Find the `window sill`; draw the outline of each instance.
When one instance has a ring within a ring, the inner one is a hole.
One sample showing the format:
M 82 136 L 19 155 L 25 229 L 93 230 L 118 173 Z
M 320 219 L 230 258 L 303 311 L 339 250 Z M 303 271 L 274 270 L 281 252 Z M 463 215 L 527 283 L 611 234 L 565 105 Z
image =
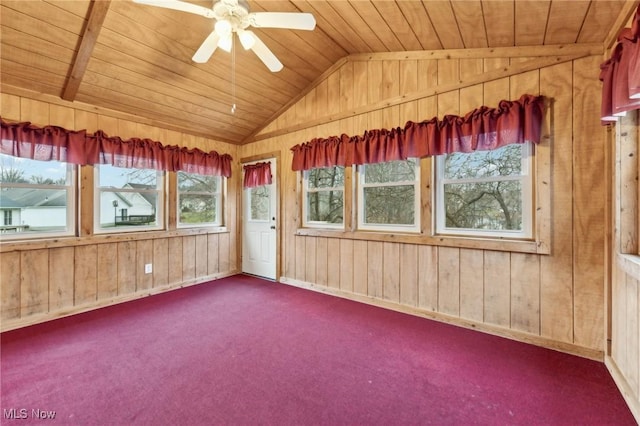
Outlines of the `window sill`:
M 227 227 L 213 227 L 211 228 L 194 228 L 152 231 L 145 231 L 122 233 L 98 234 L 78 237 L 74 236 L 66 237 L 55 237 L 47 238 L 0 241 L 0 253 L 15 251 L 68 247 L 131 241 L 150 240 L 174 237 L 211 234 L 230 233 Z
M 467 237 L 459 236 L 435 236 L 412 233 L 401 233 L 370 231 L 352 231 L 306 228 L 300 228 L 296 231 L 296 235 L 344 239 L 389 242 L 424 245 L 476 249 L 541 254 L 551 254 L 548 246 L 532 240 L 518 240 L 514 239 Z

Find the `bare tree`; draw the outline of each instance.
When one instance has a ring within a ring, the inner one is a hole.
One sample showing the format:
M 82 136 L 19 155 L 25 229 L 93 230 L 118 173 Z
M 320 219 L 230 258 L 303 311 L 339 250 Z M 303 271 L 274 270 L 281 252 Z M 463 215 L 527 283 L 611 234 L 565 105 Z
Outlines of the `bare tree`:
M 475 178 L 484 179 L 480 182 L 445 183 L 444 192 L 444 198 L 446 217 L 446 226 L 454 228 L 489 229 L 512 230 L 522 228 L 522 206 L 521 199 L 522 189 L 519 180 L 500 180 L 506 176 L 519 176 L 521 172 L 521 145 L 511 145 L 499 150 L 474 153 L 470 154 L 461 153 L 449 154 L 445 160 L 445 178 L 454 179 Z

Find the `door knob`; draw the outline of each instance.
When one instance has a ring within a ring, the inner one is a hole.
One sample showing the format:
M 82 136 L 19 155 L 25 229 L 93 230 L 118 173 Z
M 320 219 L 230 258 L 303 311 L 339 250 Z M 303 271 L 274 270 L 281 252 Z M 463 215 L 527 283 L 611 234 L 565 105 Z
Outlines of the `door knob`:
M 276 228 L 275 224 L 274 226 L 273 224 L 270 228 L 275 230 Z

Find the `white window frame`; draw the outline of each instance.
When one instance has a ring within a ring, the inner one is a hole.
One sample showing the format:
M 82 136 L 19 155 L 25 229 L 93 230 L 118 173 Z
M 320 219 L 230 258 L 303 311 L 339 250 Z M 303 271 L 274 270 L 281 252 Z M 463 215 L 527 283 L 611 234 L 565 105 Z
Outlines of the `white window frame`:
M 2 189 L 7 188 L 17 188 L 65 190 L 67 203 L 66 208 L 66 226 L 64 230 L 60 230 L 37 232 L 4 232 L 0 233 L 0 240 L 35 239 L 76 236 L 77 200 L 77 166 L 72 164 L 59 161 L 50 161 L 49 163 L 66 164 L 66 185 L 52 184 L 39 184 L 3 182 L 1 182 Z
M 444 162 L 447 154 L 435 156 L 435 167 L 434 175 L 436 187 L 434 203 L 435 207 L 435 232 L 439 235 L 465 236 L 472 237 L 493 237 L 523 239 L 533 239 L 534 205 L 533 193 L 534 177 L 533 148 L 531 143 L 527 142 L 521 145 L 522 160 L 521 167 L 521 175 L 497 176 L 478 178 L 450 179 L 444 178 Z M 515 181 L 521 182 L 522 206 L 522 230 L 486 230 L 467 228 L 447 228 L 444 198 L 444 185 L 454 183 L 458 184 L 469 183 L 477 183 L 507 181 Z
M 365 183 L 365 175 L 367 165 L 357 166 L 358 179 L 357 200 L 357 224 L 358 230 L 373 231 L 382 231 L 399 232 L 416 233 L 421 231 L 421 216 L 420 181 L 421 179 L 420 160 L 416 158 L 408 158 L 415 162 L 415 169 L 414 180 L 402 181 L 383 183 Z M 365 206 L 364 197 L 364 192 L 365 188 L 376 187 L 403 186 L 409 185 L 414 185 L 414 223 L 410 225 L 394 224 L 372 224 L 364 222 L 364 210 Z
M 305 170 L 303 173 L 303 181 L 302 216 L 303 227 L 313 228 L 334 229 L 338 229 L 343 230 L 345 226 L 345 190 L 344 185 L 333 187 L 313 188 L 309 188 L 309 176 L 310 170 Z M 342 223 L 332 223 L 325 221 L 308 221 L 308 210 L 309 209 L 308 196 L 311 193 L 329 192 L 331 191 L 341 191 L 343 195 L 343 219 Z M 333 166 L 336 167 L 343 167 L 343 173 L 346 173 L 346 167 L 342 166 Z
M 94 234 L 101 234 L 126 233 L 165 229 L 165 217 L 164 213 L 166 208 L 166 173 L 160 171 L 156 171 L 157 180 L 156 189 L 151 189 L 147 190 L 124 188 L 106 187 L 100 187 L 100 165 L 94 165 Z M 102 228 L 100 223 L 101 201 L 101 194 L 105 192 L 134 193 L 157 193 L 157 202 L 155 214 L 156 218 L 156 225 L 148 225 L 122 226 L 110 228 Z
M 223 192 L 224 194 L 223 185 L 226 185 L 226 179 L 221 176 L 213 176 L 218 179 L 217 190 L 215 191 L 181 191 L 179 187 L 179 174 L 183 173 L 192 175 L 197 173 L 180 172 L 176 172 L 176 216 L 177 228 L 191 228 L 214 227 L 224 227 L 223 212 Z M 216 222 L 197 223 L 184 223 L 180 222 L 180 198 L 181 194 L 198 195 L 211 195 L 215 200 L 215 204 L 216 208 L 215 212 Z

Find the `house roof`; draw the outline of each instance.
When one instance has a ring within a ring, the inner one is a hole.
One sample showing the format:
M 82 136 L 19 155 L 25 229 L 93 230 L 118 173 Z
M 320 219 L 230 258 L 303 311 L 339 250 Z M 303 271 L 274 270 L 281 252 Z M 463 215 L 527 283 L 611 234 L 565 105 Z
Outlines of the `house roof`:
M 0 209 L 31 207 L 62 207 L 66 206 L 66 194 L 65 190 L 51 189 L 13 188 L 3 188 L 0 192 Z
M 255 27 L 254 32 L 285 66 L 280 72 L 271 73 L 253 52 L 236 49 L 233 55 L 218 49 L 206 64 L 195 63 L 190 59 L 211 31 L 212 19 L 190 13 L 125 1 L 3 0 L 0 4 L 3 90 L 20 94 L 25 92 L 73 101 L 75 107 L 95 111 L 96 107 L 121 117 L 133 116 L 142 123 L 237 144 L 248 143 L 283 111 L 312 91 L 317 91 L 317 96 L 339 98 L 340 94 L 328 92 L 321 82 L 333 71 L 340 69 L 340 79 L 359 79 L 355 63 L 387 58 L 416 60 L 446 58 L 447 52 L 485 49 L 485 57 L 496 49 L 512 49 L 510 57 L 541 56 L 539 47 L 544 47 L 546 54 L 567 54 L 577 47 L 596 55 L 603 54 L 606 41 L 614 39 L 639 1 L 608 0 L 532 1 L 510 0 L 492 1 L 340 0 L 287 1 L 249 0 L 250 12 L 309 12 L 318 23 L 313 31 Z M 368 103 L 377 102 L 385 79 L 401 79 L 401 71 L 383 70 L 380 83 L 361 99 L 340 99 L 335 102 Z M 211 1 L 187 0 L 200 6 L 211 7 Z M 298 112 L 304 114 L 306 105 L 299 105 Z M 476 53 L 468 57 L 484 57 Z

